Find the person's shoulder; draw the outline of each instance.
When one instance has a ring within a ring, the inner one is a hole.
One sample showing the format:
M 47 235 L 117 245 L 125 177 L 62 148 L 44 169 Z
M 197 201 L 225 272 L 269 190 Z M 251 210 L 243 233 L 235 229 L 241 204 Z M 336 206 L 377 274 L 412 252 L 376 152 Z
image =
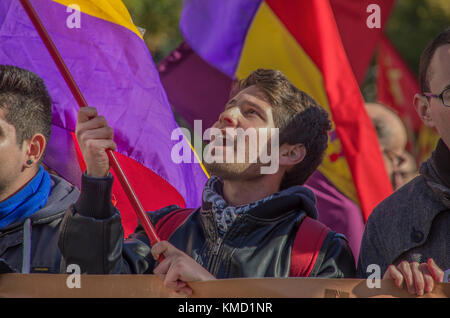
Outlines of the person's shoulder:
M 51 189 L 46 203 L 44 207 L 31 216 L 33 223 L 48 223 L 52 221 L 56 218 L 61 218 L 66 210 L 72 205 L 76 202 L 80 194 L 80 192 L 77 187 L 73 185 L 61 177 L 51 174 L 50 173 L 51 183 Z
M 164 218 L 175 213 L 180 212 L 186 211 L 190 211 L 193 209 L 186 209 L 181 207 L 177 205 L 170 205 L 163 208 L 156 210 L 152 212 L 146 212 L 149 217 L 152 223 L 155 224 L 162 220 Z
M 408 213 L 417 208 L 421 208 L 423 205 L 427 205 L 430 201 L 434 200 L 432 191 L 427 185 L 424 177 L 419 175 L 386 198 L 382 202 L 377 205 L 370 215 L 369 220 L 373 221 L 391 216 L 399 217 L 403 214 Z
M 69 182 L 63 178 L 59 176 L 53 174 L 49 174 L 51 181 L 51 189 L 50 196 L 61 196 L 63 197 L 68 195 L 76 197 L 78 197 L 80 193 L 79 189 L 74 185 Z
M 436 197 L 423 176 L 419 175 L 408 183 L 397 190 L 391 195 L 382 201 L 372 212 L 369 217 L 365 228 L 365 232 L 371 235 L 382 237 L 386 241 L 392 239 L 391 244 L 396 245 L 395 239 L 398 239 L 400 232 L 409 233 L 411 226 L 417 223 L 417 219 L 422 219 L 422 222 L 428 222 L 429 213 L 427 211 L 439 210 L 442 204 Z

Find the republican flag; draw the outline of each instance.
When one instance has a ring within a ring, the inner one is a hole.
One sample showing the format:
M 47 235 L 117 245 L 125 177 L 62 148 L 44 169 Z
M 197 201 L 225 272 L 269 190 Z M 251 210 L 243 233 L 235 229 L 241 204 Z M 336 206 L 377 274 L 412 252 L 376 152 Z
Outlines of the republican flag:
M 385 170 L 377 138 L 371 122 L 365 111 L 363 99 L 344 50 L 329 1 L 227 0 L 192 0 L 185 1 L 180 24 L 181 30 L 188 44 L 204 61 L 213 66 L 231 80 L 244 78 L 257 68 L 268 68 L 280 70 L 300 89 L 308 93 L 330 113 L 334 125 L 325 159 L 319 170 L 337 189 L 361 207 L 365 221 L 374 207 L 393 191 Z
M 183 140 L 172 140 L 171 135 L 174 129 L 178 128 L 152 59 L 140 33 L 134 24 L 124 4 L 119 0 L 32 0 L 31 2 L 81 90 L 89 105 L 96 107 L 114 129 L 119 161 L 144 208 L 150 211 L 172 204 L 191 207 L 200 206 L 202 189 L 208 177 L 199 163 L 174 163 L 171 159 L 172 147 Z M 0 5 L 0 63 L 18 66 L 34 72 L 43 78 L 53 99 L 52 135 L 45 159 L 46 164 L 72 183 L 80 185 L 81 171 L 77 161 L 77 151 L 73 134 L 76 122 L 78 106 L 39 36 L 18 0 L 1 0 Z M 134 230 L 137 223 L 136 217 L 120 185 L 116 181 L 113 190 L 113 199 L 121 212 L 126 235 Z
M 429 128 L 423 124 L 416 111 L 413 104 L 413 99 L 415 94 L 420 92 L 420 88 L 416 77 L 410 70 L 400 55 L 386 36 L 382 36 L 379 46 L 377 66 L 377 100 L 381 103 L 393 109 L 402 119 L 407 129 L 410 141 L 414 141 L 416 148 L 411 150 L 417 161 L 419 163 L 428 158 L 436 146 L 439 139 L 438 133 L 433 129 Z
M 357 81 L 361 86 L 366 76 L 367 71 L 376 49 L 383 34 L 384 27 L 389 18 L 395 0 L 329 0 L 342 41 L 354 74 Z M 379 22 L 379 27 L 376 27 Z
M 395 49 L 386 36 L 383 36 L 379 44 L 378 60 L 377 87 L 377 100 L 382 103 L 394 109 L 403 120 L 409 131 L 416 133 L 420 130 L 422 122 L 413 106 L 413 98 L 415 94 L 421 92 L 415 75 L 413 75 L 399 54 Z

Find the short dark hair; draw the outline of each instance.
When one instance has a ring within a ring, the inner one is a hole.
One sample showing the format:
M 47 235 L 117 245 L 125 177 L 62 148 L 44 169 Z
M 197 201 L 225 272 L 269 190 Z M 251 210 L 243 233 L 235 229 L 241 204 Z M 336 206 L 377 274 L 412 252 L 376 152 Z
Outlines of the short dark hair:
M 445 30 L 445 31 L 441 32 L 438 36 L 431 41 L 429 43 L 421 54 L 419 68 L 419 80 L 420 88 L 422 93 L 429 92 L 430 88 L 429 85 L 429 81 L 428 74 L 430 62 L 433 57 L 436 50 L 443 45 L 450 44 L 450 27 Z
M 22 145 L 24 141 L 31 138 L 34 134 L 39 133 L 43 135 L 48 143 L 51 132 L 52 110 L 52 102 L 43 80 L 35 74 L 29 71 L 14 66 L 6 65 L 0 65 L 0 109 L 5 110 L 5 120 L 16 128 L 17 144 Z
M 231 93 L 232 97 L 240 91 L 246 88 L 254 85 L 263 91 L 268 99 L 272 107 L 275 126 L 279 129 L 280 138 L 279 145 L 286 143 L 292 145 L 298 143 L 304 144 L 306 151 L 306 155 L 304 159 L 284 175 L 280 188 L 282 190 L 294 185 L 304 184 L 321 163 L 328 145 L 328 133 L 331 128 L 331 123 L 328 117 L 328 113 L 309 95 L 295 87 L 280 71 L 276 70 L 258 69 L 250 74 L 248 77 L 235 83 Z

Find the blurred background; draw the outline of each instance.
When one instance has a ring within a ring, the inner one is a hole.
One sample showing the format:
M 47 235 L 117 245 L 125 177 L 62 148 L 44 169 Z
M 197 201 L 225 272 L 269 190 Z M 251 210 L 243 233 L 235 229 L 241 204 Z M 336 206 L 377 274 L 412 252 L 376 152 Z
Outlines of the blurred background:
M 430 39 L 449 25 L 450 17 L 450 0 L 397 0 L 385 28 L 385 32 L 398 51 L 405 60 L 412 71 L 417 75 L 419 58 L 422 51 Z M 182 8 L 182 0 L 123 0 L 128 8 L 136 25 L 146 29 L 145 40 L 154 59 L 155 63 L 159 62 L 181 43 L 183 39 L 178 25 Z M 375 95 L 373 81 L 374 70 L 372 68 L 367 74 L 363 92 L 365 97 L 370 101 L 374 101 Z
M 388 17 L 382 17 L 385 21 L 383 28 L 383 39 L 376 45 L 369 63 L 358 70 L 354 68 L 355 75 L 360 87 L 365 102 L 379 102 L 392 108 L 402 119 L 408 131 L 408 151 L 412 153 L 418 163 L 428 157 L 438 139 L 436 134 L 422 125 L 411 105 L 412 95 L 418 91 L 417 80 L 418 68 L 420 55 L 428 42 L 440 32 L 450 25 L 450 0 L 380 0 L 371 2 L 383 4 L 387 7 Z M 173 59 L 168 57 L 179 49 L 184 41 L 180 31 L 179 23 L 184 1 L 178 0 L 123 0 L 128 8 L 136 25 L 145 30 L 144 38 L 155 62 L 159 67 L 160 73 Z M 348 5 L 350 1 L 372 3 L 366 0 L 348 0 L 348 2 L 336 0 L 329 0 L 336 15 L 339 9 L 341 14 L 347 10 L 347 18 L 356 12 L 348 12 L 352 5 Z M 355 43 L 351 44 L 353 35 L 341 30 L 341 34 L 345 47 L 352 46 L 372 46 L 361 38 L 355 38 Z M 176 105 L 173 109 L 177 120 L 180 125 L 189 128 L 190 119 L 179 113 Z M 161 72 L 161 78 L 173 104 L 173 94 L 166 85 L 165 75 Z M 186 55 L 186 51 L 178 50 L 178 55 L 182 54 Z M 226 96 L 220 96 L 219 103 L 226 99 Z M 349 53 L 349 59 L 352 64 L 352 56 Z M 222 92 L 214 92 L 217 97 Z M 360 57 L 354 55 L 353 61 Z M 337 19 L 338 27 L 342 26 Z M 359 12 L 360 15 L 369 13 Z

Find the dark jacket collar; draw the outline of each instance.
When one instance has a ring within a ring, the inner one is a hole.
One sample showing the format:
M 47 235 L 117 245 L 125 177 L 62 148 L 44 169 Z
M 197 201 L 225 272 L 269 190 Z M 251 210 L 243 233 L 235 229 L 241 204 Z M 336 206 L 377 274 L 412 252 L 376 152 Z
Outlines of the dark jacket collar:
M 33 225 L 35 224 L 48 223 L 60 217 L 60 214 L 64 213 L 66 209 L 76 202 L 80 193 L 77 188 L 60 177 L 50 174 L 52 184 L 51 187 L 51 192 L 45 206 L 34 214 L 30 216 Z M 9 225 L 0 230 L 1 232 L 5 232 L 20 226 L 25 222 L 23 220 Z
M 247 213 L 258 218 L 269 219 L 273 219 L 292 211 L 296 210 L 305 212 L 310 217 L 314 219 L 318 219 L 318 213 L 316 207 L 316 198 L 313 192 L 308 187 L 300 186 L 293 186 L 287 189 L 282 190 L 272 195 L 270 199 L 267 198 L 257 201 L 258 204 L 250 204 L 251 208 Z M 206 212 L 211 210 L 211 203 L 203 199 L 201 211 Z M 214 190 L 223 197 L 222 187 L 220 187 L 216 182 Z
M 447 145 L 440 139 L 432 157 L 433 158 L 434 166 L 439 177 L 443 183 L 446 187 L 450 188 L 450 151 Z

